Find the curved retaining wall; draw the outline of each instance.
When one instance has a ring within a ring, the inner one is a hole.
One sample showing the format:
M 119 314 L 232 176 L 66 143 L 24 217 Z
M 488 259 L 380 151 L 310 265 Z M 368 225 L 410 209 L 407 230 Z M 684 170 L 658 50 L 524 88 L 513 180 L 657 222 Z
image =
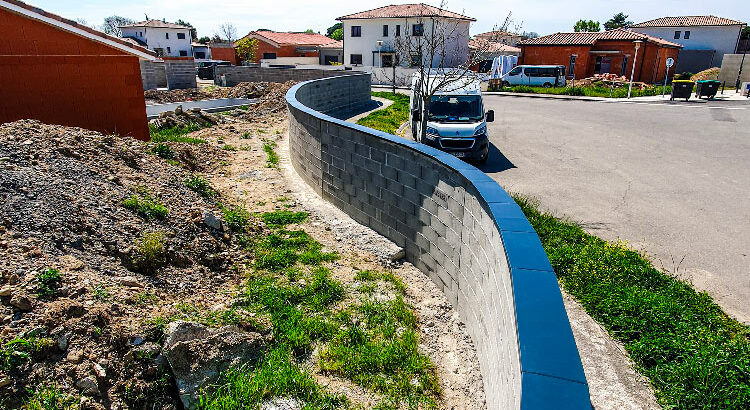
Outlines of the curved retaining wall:
M 340 120 L 370 102 L 370 75 L 353 75 L 304 82 L 290 89 L 286 96 L 290 114 L 289 132 L 291 160 L 299 175 L 323 197 L 361 223 L 370 227 L 404 248 L 407 259 L 427 274 L 443 291 L 461 316 L 477 348 L 489 409 L 590 409 L 589 391 L 556 278 L 537 235 L 519 207 L 501 187 L 480 170 L 445 153 L 418 143 Z

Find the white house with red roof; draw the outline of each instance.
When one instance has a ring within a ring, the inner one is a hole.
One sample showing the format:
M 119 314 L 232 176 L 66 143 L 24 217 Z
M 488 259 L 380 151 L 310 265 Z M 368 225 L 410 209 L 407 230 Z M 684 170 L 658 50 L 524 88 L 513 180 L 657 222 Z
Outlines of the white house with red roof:
M 400 37 L 412 37 L 429 36 L 436 32 L 446 32 L 444 50 L 448 59 L 442 62 L 450 66 L 456 66 L 468 60 L 469 26 L 476 19 L 460 14 L 422 3 L 414 4 L 391 5 L 339 17 L 337 20 L 342 22 L 344 35 L 343 44 L 344 64 L 350 66 L 391 67 L 395 61 L 397 65 L 407 65 L 410 61 L 399 61 L 396 50 L 396 40 Z M 435 57 L 432 62 L 433 67 L 439 63 L 439 57 Z M 411 60 L 419 57 L 411 55 Z M 425 55 L 423 59 L 429 58 Z
M 732 54 L 736 52 L 742 30 L 747 24 L 740 21 L 709 15 L 704 16 L 684 16 L 664 17 L 651 20 L 632 25 L 629 29 L 645 34 L 670 40 L 683 46 L 678 61 L 677 72 L 697 72 L 712 67 L 720 66 L 723 58 L 724 54 Z
M 156 52 L 159 57 L 188 57 L 193 56 L 191 40 L 190 28 L 161 20 L 148 20 L 146 21 L 125 25 L 120 27 L 123 38 L 130 39 L 145 47 Z

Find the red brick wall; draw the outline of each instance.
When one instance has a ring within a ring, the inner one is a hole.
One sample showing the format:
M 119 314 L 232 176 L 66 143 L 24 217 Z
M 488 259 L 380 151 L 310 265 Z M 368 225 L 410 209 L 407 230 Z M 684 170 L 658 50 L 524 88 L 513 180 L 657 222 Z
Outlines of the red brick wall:
M 282 45 L 278 48 L 271 44 L 263 41 L 258 40 L 258 45 L 257 56 L 254 62 L 260 62 L 260 59 L 262 59 L 264 53 L 275 53 L 277 57 L 318 57 L 318 52 L 312 52 L 298 53 L 295 45 Z
M 145 140 L 149 139 L 143 92 L 138 58 L 115 48 L 64 31 L 56 27 L 0 9 L 0 89 L 3 97 L 0 101 L 0 123 L 24 119 L 35 119 L 48 123 L 81 127 L 106 133 L 115 133 Z
M 211 58 L 215 60 L 219 60 L 228 61 L 233 65 L 239 65 L 239 59 L 238 59 L 234 48 L 218 47 L 211 47 Z
M 569 68 L 571 55 L 577 55 L 575 66 L 575 78 L 583 78 L 589 75 L 587 73 L 590 58 L 589 53 L 590 47 L 586 46 L 529 46 L 522 46 L 522 55 L 519 60 L 519 64 L 530 65 L 562 65 L 566 67 L 566 74 Z

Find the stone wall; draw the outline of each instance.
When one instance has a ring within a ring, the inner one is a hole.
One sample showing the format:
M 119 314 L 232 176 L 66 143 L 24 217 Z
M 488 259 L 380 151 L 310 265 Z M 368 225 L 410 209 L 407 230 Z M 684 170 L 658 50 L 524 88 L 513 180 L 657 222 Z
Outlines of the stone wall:
M 334 118 L 369 103 L 370 75 L 350 75 L 306 82 L 293 87 L 287 94 L 290 116 L 289 132 L 291 160 L 299 175 L 323 197 L 361 223 L 370 227 L 404 248 L 407 259 L 427 274 L 445 294 L 462 317 L 478 350 L 488 409 L 591 409 L 588 387 L 554 272 L 535 232 L 511 197 L 483 172 L 445 153 L 417 143 Z
M 164 63 L 166 71 L 167 86 L 170 90 L 179 89 L 197 88 L 196 72 L 194 59 L 191 57 L 164 57 Z
M 321 78 L 351 74 L 351 71 L 337 70 L 311 69 L 281 68 L 267 68 L 243 66 L 217 66 L 215 72 L 215 83 L 230 87 L 236 85 L 241 82 L 268 82 L 283 83 L 289 81 L 306 81 Z M 223 83 L 221 77 L 223 75 L 227 84 Z

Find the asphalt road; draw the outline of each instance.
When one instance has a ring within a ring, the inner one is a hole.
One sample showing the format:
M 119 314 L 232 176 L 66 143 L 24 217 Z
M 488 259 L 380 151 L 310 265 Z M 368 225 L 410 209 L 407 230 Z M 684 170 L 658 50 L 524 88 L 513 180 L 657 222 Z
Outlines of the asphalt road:
M 750 323 L 750 102 L 649 103 L 645 104 L 568 101 L 485 95 L 486 108 L 495 110 L 496 121 L 490 124 L 491 156 L 484 170 L 507 190 L 537 197 L 544 209 L 579 222 L 591 233 L 608 240 L 625 240 L 631 246 L 646 253 L 656 265 L 689 281 L 698 289 L 708 291 L 727 313 L 746 323 Z

